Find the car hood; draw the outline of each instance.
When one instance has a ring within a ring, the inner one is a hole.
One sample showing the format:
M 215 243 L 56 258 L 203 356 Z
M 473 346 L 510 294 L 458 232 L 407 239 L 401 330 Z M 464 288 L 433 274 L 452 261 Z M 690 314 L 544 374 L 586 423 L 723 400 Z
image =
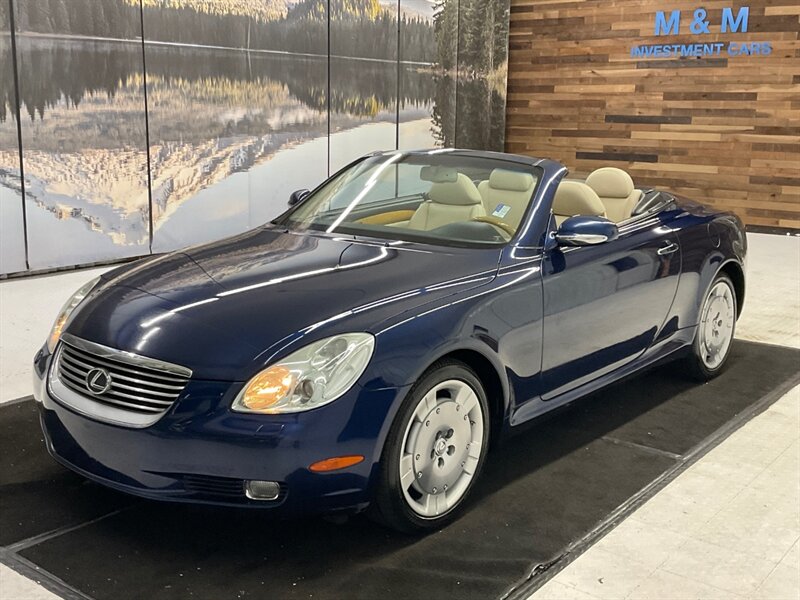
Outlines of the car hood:
M 436 247 L 411 244 L 390 244 L 262 228 L 222 241 L 135 263 L 107 274 L 76 313 L 66 328 L 70 333 L 101 344 L 190 367 L 197 378 L 240 381 L 299 344 L 300 337 L 309 341 L 344 331 L 367 331 L 383 320 L 444 296 L 490 282 L 496 272 L 500 251 Z

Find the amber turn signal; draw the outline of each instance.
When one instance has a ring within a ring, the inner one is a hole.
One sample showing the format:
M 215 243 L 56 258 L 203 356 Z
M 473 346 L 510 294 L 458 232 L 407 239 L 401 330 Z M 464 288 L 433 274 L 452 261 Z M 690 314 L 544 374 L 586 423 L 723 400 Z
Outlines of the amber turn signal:
M 355 465 L 363 461 L 365 456 L 359 455 L 348 455 L 350 456 L 333 457 L 313 463 L 309 468 L 313 472 L 327 472 L 341 469 Z
M 51 352 L 54 350 L 60 338 L 67 320 L 69 313 L 61 313 L 58 317 L 51 331 L 47 345 Z

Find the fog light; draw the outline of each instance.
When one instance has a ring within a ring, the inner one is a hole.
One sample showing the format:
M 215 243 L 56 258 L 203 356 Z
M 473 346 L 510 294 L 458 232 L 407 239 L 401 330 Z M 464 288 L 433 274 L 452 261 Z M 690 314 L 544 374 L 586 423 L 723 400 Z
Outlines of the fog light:
M 251 480 L 246 482 L 245 488 L 246 496 L 251 499 L 256 500 L 273 500 L 277 499 L 280 493 L 280 483 L 272 481 Z

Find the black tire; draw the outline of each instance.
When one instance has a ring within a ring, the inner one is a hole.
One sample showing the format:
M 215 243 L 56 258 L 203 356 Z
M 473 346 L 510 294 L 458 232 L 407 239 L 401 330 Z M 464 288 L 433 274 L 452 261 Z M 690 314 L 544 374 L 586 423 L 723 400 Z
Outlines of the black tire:
M 438 529 L 455 519 L 463 509 L 474 484 L 480 476 L 489 444 L 491 423 L 487 399 L 483 386 L 474 371 L 466 365 L 458 361 L 445 359 L 434 364 L 427 370 L 407 394 L 395 418 L 383 449 L 374 495 L 367 514 L 373 520 L 387 527 L 404 533 L 415 534 Z M 483 417 L 483 432 L 480 454 L 472 478 L 465 491 L 456 504 L 445 512 L 434 517 L 422 517 L 412 509 L 406 499 L 400 481 L 400 471 L 399 467 L 404 436 L 415 411 L 427 392 L 439 384 L 455 379 L 467 384 L 477 397 Z
M 695 381 L 704 382 L 712 379 L 722 373 L 727 364 L 735 332 L 736 320 L 738 316 L 738 300 L 732 280 L 725 273 L 720 273 L 715 278 L 706 292 L 701 306 L 699 322 L 692 345 L 691 350 L 682 363 L 683 368 L 688 376 Z M 704 355 L 701 330 L 703 326 L 703 317 L 712 291 L 720 282 L 728 286 L 733 304 L 733 316 L 730 333 L 731 343 L 729 343 L 720 363 L 712 366 L 708 365 Z

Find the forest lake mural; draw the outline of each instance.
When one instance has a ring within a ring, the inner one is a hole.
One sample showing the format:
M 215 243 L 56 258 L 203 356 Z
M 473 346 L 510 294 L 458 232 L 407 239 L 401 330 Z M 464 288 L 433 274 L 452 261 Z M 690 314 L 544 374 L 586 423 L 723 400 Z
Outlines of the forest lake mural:
M 0 0 L 0 205 L 0 274 L 98 262 L 167 251 L 257 227 L 282 211 L 292 190 L 312 187 L 356 157 L 373 150 L 450 146 L 503 149 L 508 0 L 142 0 L 17 0 Z M 18 71 L 19 122 L 14 89 L 14 57 Z M 14 54 L 10 32 L 11 6 L 15 23 Z M 18 135 L 22 140 L 21 166 Z

